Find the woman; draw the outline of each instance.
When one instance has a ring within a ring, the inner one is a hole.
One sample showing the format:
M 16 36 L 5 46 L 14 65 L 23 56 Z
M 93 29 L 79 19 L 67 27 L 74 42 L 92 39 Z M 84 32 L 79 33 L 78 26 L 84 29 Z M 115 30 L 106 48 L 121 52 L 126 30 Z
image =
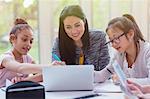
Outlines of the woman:
M 88 24 L 86 17 L 81 8 L 79 5 L 70 5 L 72 6 L 68 6 L 63 9 L 60 15 L 59 22 L 59 31 L 58 40 L 57 38 L 53 48 L 53 52 L 52 53 L 56 54 L 58 57 L 68 65 L 71 64 L 71 65 L 78 64 L 93 64 L 95 69 L 96 70 L 98 71 L 103 69 L 108 64 L 109 60 L 108 48 L 106 44 L 105 46 L 106 41 L 105 36 L 106 36 L 104 32 L 97 30 L 93 30 L 89 31 Z M 54 59 L 53 60 L 54 62 Z
M 128 17 L 125 14 L 125 16 L 115 18 L 110 21 L 106 30 L 110 40 L 107 44 L 110 44 L 117 52 L 114 56 L 113 61 L 111 62 L 112 64 L 115 59 L 119 64 L 128 78 L 137 78 L 137 80 L 141 80 L 145 82 L 147 82 L 147 78 L 149 77 L 150 56 L 150 44 L 144 40 L 143 36 L 135 21 L 129 18 L 133 16 Z M 107 67 L 100 72 L 95 72 L 95 82 L 102 82 L 109 78 L 110 76 L 114 71 L 111 63 Z

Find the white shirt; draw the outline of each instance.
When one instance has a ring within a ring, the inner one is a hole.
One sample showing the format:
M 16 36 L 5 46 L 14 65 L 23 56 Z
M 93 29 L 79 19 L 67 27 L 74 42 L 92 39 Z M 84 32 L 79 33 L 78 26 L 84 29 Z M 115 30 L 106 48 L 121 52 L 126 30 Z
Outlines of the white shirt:
M 117 54 L 116 58 L 115 58 L 123 70 L 125 74 L 128 78 L 135 78 L 141 80 L 141 79 L 145 82 L 146 82 L 150 83 L 149 79 L 150 75 L 149 76 L 150 66 L 150 43 L 148 42 L 146 42 L 140 41 L 140 50 L 136 60 L 132 65 L 132 68 L 128 68 L 128 65 L 125 54 L 117 53 Z M 111 73 L 106 69 L 108 69 L 112 72 L 114 72 L 112 65 L 109 64 L 107 67 L 100 71 L 95 71 L 95 82 L 103 82 L 110 77 Z

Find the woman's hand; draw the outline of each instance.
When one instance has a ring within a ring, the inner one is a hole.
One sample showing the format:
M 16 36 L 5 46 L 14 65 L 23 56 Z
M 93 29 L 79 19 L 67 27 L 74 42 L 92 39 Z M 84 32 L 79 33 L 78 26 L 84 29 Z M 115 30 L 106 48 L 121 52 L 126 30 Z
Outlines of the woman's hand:
M 66 65 L 64 61 L 54 61 L 53 60 L 52 65 Z
M 115 85 L 118 85 L 120 83 L 119 80 L 119 79 L 116 73 L 115 73 L 113 74 L 112 75 L 112 80 Z

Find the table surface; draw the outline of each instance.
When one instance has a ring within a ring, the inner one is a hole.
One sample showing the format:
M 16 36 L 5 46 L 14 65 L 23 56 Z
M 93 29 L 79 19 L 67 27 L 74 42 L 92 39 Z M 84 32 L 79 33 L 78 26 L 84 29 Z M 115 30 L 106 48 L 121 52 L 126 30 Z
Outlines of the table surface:
M 75 98 L 88 95 L 94 94 L 95 92 L 98 93 L 99 95 L 100 96 L 92 97 L 92 99 L 124 99 L 125 96 L 124 95 L 122 92 L 116 90 L 119 90 L 120 87 L 112 84 L 114 83 L 110 82 L 112 81 L 107 81 L 104 83 L 95 84 L 94 90 L 92 91 L 74 91 L 68 92 L 70 91 L 66 92 L 48 92 L 44 93 L 46 94 L 46 99 L 64 99 L 68 98 L 66 99 L 70 98 L 68 99 L 73 98 Z M 6 99 L 5 92 L 6 91 L 0 90 L 0 93 L 1 99 Z M 95 89 L 99 91 L 96 92 Z

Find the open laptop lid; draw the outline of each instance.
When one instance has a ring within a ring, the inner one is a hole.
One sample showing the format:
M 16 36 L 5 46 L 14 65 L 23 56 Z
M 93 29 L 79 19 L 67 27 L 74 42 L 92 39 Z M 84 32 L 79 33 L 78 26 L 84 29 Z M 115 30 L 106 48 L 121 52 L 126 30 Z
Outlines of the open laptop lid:
M 68 91 L 73 90 L 71 91 L 76 90 L 93 90 L 93 85 L 94 79 L 93 81 L 94 77 L 93 78 L 94 74 L 94 66 L 92 65 L 68 65 L 64 66 L 65 65 L 61 66 L 57 66 L 45 67 L 43 69 L 43 81 L 45 88 L 46 91 Z
M 113 66 L 114 70 L 118 77 L 120 81 L 120 87 L 122 91 L 123 92 L 129 97 L 132 99 L 139 99 L 137 97 L 133 95 L 127 86 L 127 80 L 126 76 L 120 66 L 117 62 L 118 61 L 114 61 Z

